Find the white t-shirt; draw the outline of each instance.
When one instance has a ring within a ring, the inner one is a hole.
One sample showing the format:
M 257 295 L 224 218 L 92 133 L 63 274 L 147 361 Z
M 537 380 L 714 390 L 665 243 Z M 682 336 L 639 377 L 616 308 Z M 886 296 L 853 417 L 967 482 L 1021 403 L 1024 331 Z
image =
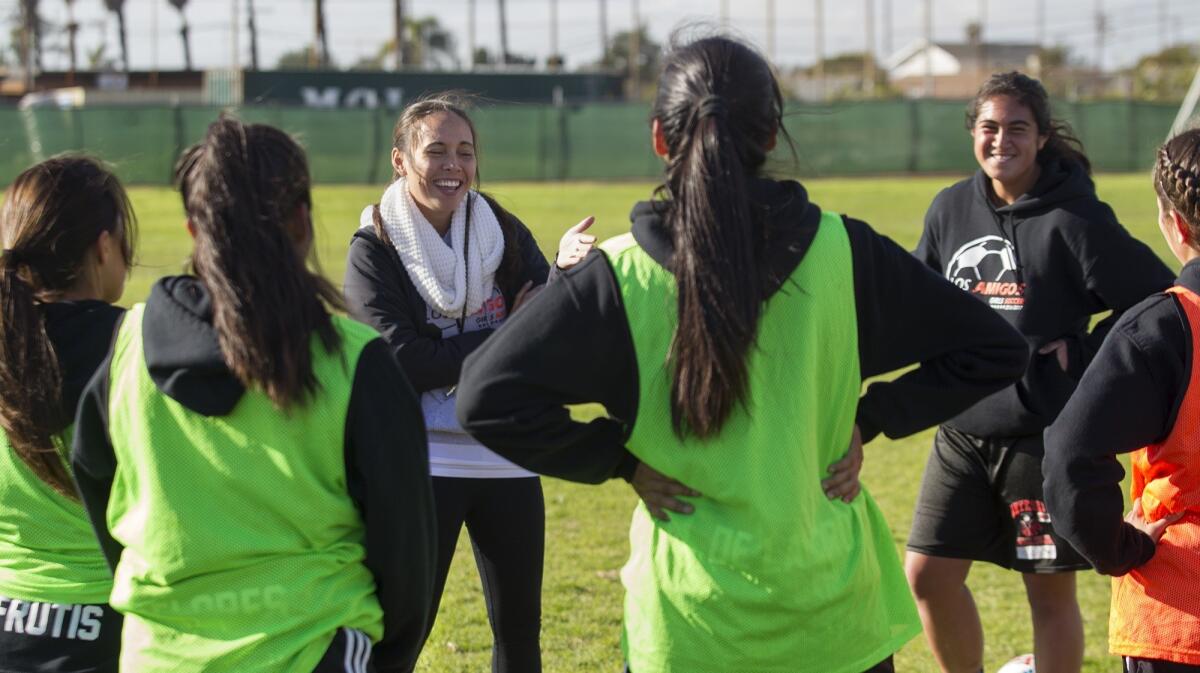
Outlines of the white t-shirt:
M 438 477 L 482 478 L 512 478 L 537 476 L 494 453 L 465 433 L 457 421 L 455 410 L 457 398 L 450 387 L 425 391 L 421 396 L 421 403 L 428 433 L 431 475 Z M 465 317 L 462 328 L 463 333 L 499 327 L 507 317 L 507 309 L 504 297 L 499 288 L 493 286 L 492 295 L 475 314 Z M 445 316 L 426 304 L 426 318 L 428 323 L 440 329 L 444 338 L 459 335 L 458 316 Z

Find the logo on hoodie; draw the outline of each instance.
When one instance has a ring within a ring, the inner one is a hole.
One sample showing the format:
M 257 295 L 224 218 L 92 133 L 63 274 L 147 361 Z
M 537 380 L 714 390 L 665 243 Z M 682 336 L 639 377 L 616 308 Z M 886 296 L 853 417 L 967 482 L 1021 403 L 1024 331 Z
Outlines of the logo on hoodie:
M 1020 310 L 1024 304 L 1024 284 L 1018 281 L 1016 255 L 1012 243 L 1001 236 L 989 235 L 971 241 L 962 246 L 953 254 L 945 271 L 946 278 L 960 288 L 984 298 L 993 309 L 1011 311 Z

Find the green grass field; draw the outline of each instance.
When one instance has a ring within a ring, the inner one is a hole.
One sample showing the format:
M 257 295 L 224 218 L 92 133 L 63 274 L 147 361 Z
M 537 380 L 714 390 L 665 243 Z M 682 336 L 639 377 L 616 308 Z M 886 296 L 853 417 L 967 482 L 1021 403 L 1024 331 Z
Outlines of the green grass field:
M 543 603 L 543 660 L 547 673 L 593 673 L 620 670 L 619 634 L 623 594 L 616 574 L 628 554 L 627 527 L 635 498 L 623 482 L 590 488 L 546 479 L 547 538 Z M 651 194 L 650 183 L 504 183 L 484 186 L 531 227 L 549 256 L 563 230 L 589 214 L 598 217 L 593 231 L 603 238 L 627 231 L 629 206 Z M 460 540 L 438 621 L 417 668 L 423 673 L 476 672 L 490 670 L 491 634 L 468 540 Z M 811 198 L 825 208 L 854 215 L 911 250 L 920 234 L 924 211 L 937 191 L 951 182 L 951 177 L 808 181 Z M 122 301 L 127 304 L 142 300 L 155 277 L 181 272 L 190 247 L 177 194 L 161 188 L 135 188 L 131 192 L 140 221 L 139 262 Z M 887 515 L 898 548 L 902 550 L 932 432 L 897 441 L 881 438 L 867 446 L 863 480 Z M 1023 586 L 1018 575 L 979 563 L 969 581 L 982 612 L 986 635 L 986 670 L 990 673 L 1011 657 L 1033 649 Z M 327 275 L 340 285 L 346 248 L 363 206 L 379 197 L 380 187 L 323 187 L 316 189 L 314 210 L 320 260 Z M 1097 189 L 1134 235 L 1149 243 L 1172 268 L 1178 267 L 1158 235 L 1154 195 L 1147 175 L 1101 175 Z M 1120 664 L 1106 652 L 1109 581 L 1093 573 L 1080 573 L 1079 584 L 1087 638 L 1085 672 L 1115 671 Z M 937 671 L 924 640 L 919 638 L 902 649 L 897 658 L 898 670 L 909 672 Z

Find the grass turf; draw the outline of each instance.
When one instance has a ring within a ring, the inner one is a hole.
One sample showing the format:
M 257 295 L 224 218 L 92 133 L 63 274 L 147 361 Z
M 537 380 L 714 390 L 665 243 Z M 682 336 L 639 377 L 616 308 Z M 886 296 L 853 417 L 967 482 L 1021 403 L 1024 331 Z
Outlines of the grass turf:
M 544 668 L 549 673 L 620 671 L 621 659 L 618 644 L 623 594 L 616 574 L 628 554 L 627 527 L 635 499 L 630 489 L 618 481 L 594 488 L 545 479 L 547 525 L 542 635 Z M 504 183 L 484 186 L 531 227 L 548 256 L 552 255 L 562 231 L 588 214 L 598 217 L 593 231 L 603 238 L 628 230 L 628 209 L 634 201 L 649 197 L 652 183 Z M 480 586 L 466 535 L 461 538 L 436 625 L 416 669 L 423 673 L 475 672 L 489 670 L 491 636 Z M 811 198 L 826 209 L 847 213 L 866 221 L 907 248 L 914 247 L 921 230 L 924 212 L 936 192 L 951 182 L 950 177 L 807 181 Z M 139 261 L 121 303 L 141 302 L 155 277 L 180 272 L 190 248 L 178 195 L 163 188 L 133 188 L 131 193 L 140 222 Z M 867 447 L 863 480 L 885 512 L 901 553 L 932 433 L 928 431 L 896 442 L 881 437 Z M 968 581 L 982 614 L 986 637 L 986 671 L 993 671 L 1012 656 L 1033 650 L 1028 609 L 1020 576 L 978 563 Z M 318 187 L 313 198 L 318 254 L 326 274 L 340 285 L 346 248 L 362 207 L 378 198 L 381 187 Z M 1173 268 L 1178 267 L 1157 232 L 1155 202 L 1148 175 L 1100 175 L 1097 190 L 1131 232 L 1150 245 Z M 1085 672 L 1112 671 L 1119 665 L 1106 649 L 1109 581 L 1093 573 L 1079 573 L 1079 594 L 1086 630 Z M 897 670 L 912 672 L 938 670 L 922 637 L 905 646 L 897 656 Z

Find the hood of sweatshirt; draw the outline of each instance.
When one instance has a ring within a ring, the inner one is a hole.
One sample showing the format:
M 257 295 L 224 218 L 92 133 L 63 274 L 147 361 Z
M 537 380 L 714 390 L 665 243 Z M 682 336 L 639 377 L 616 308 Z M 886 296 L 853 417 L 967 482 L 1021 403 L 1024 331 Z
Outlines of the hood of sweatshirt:
M 160 391 L 191 410 L 207 416 L 222 416 L 231 412 L 244 392 L 244 387 L 225 363 L 213 324 L 213 309 L 210 296 L 202 282 L 194 276 L 174 276 L 161 279 L 153 287 L 146 303 L 142 329 L 143 345 L 147 368 L 151 378 Z
M 97 300 L 49 302 L 40 306 L 47 335 L 55 352 L 63 379 L 62 398 L 63 406 L 71 418 L 86 385 L 109 351 L 115 328 L 123 314 L 123 309 Z
M 781 287 L 803 258 L 815 238 L 821 215 L 821 209 L 809 200 L 807 192 L 800 183 L 793 181 L 779 181 L 763 178 L 752 178 L 747 185 L 747 193 L 751 206 L 751 222 L 757 234 L 765 238 L 767 261 L 770 271 L 765 298 L 770 296 Z M 665 219 L 671 207 L 671 201 L 639 201 L 631 211 L 632 231 L 634 238 L 650 257 L 667 269 L 671 269 L 674 250 L 673 239 Z
M 1078 199 L 1089 199 L 1095 197 L 1095 189 L 1093 181 L 1080 164 L 1073 162 L 1063 162 L 1055 160 L 1043 165 L 1038 179 L 1031 189 L 1012 203 L 997 207 L 992 202 L 990 196 L 990 180 L 981 169 L 976 172 L 973 179 L 973 192 L 975 196 L 998 214 L 1003 215 L 1011 214 L 1022 219 Z

